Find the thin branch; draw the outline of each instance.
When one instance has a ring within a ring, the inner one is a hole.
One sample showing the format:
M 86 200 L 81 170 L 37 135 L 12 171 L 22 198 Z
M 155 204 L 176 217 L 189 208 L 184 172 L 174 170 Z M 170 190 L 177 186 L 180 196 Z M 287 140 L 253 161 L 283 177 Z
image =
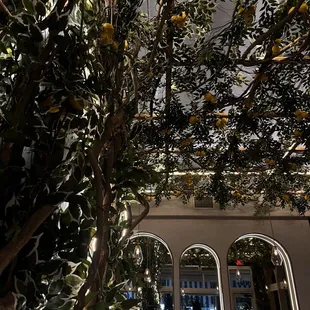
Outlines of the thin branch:
M 5 13 L 11 18 L 14 16 L 10 13 L 10 12 L 6 6 L 3 2 L 4 1 L 0 0 L 0 9 Z
M 44 205 L 38 209 L 29 219 L 21 230 L 15 238 L 8 243 L 5 247 L 0 250 L 0 275 L 4 270 L 16 256 L 20 251 L 28 242 L 35 232 L 46 219 L 53 213 L 57 206 L 49 205 Z
M 257 38 L 256 41 L 251 44 L 246 50 L 243 54 L 241 59 L 244 60 L 252 50 L 254 47 L 262 43 L 270 36 L 277 31 L 281 29 L 284 25 L 292 20 L 297 12 L 298 12 L 299 7 L 304 3 L 304 0 L 299 0 L 295 7 L 293 11 L 280 21 L 279 23 L 275 25 L 266 32 Z
M 131 226 L 128 230 L 126 234 L 126 236 L 123 240 L 126 240 L 126 237 L 130 235 L 136 226 L 137 227 L 140 222 L 148 215 L 150 208 L 149 202 L 146 199 L 146 198 L 139 193 L 136 188 L 131 188 L 132 191 L 135 197 L 135 198 L 144 208 L 143 210 L 139 215 L 134 221 Z
M 151 68 L 156 55 L 157 48 L 162 35 L 164 25 L 169 15 L 170 10 L 170 6 L 167 5 L 164 9 L 156 34 L 155 39 L 153 46 L 153 47 L 148 63 L 144 72 L 146 75 L 150 70 Z
M 136 70 L 134 65 L 133 64 L 133 60 L 130 54 L 126 53 L 124 53 L 126 56 L 128 60 L 130 72 L 131 73 L 131 77 L 133 86 L 134 93 L 135 111 L 137 114 L 138 110 L 138 103 L 139 99 L 138 92 L 138 79 Z M 129 100 L 130 102 L 130 97 Z
M 85 282 L 79 291 L 77 298 L 77 303 L 74 308 L 74 310 L 80 310 L 84 308 L 85 302 L 85 297 L 88 290 L 92 285 L 95 278 L 100 258 L 100 255 L 98 255 L 102 241 L 102 237 L 98 232 L 97 237 L 97 249 L 94 254 L 91 267 L 90 266 L 89 274 Z M 98 221 L 98 212 L 102 213 L 103 199 L 103 191 L 104 187 L 103 183 L 102 172 L 98 163 L 97 159 L 93 153 L 93 150 L 88 150 L 88 159 L 93 171 L 94 175 L 94 180 L 95 184 L 94 184 L 96 191 L 96 197 L 97 219 L 97 223 Z M 98 223 L 97 227 L 98 229 Z

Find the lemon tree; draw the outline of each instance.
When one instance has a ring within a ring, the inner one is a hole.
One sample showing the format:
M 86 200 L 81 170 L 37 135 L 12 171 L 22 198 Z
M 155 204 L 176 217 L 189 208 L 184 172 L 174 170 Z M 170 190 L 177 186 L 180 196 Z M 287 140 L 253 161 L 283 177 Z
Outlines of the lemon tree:
M 32 0 L 14 1 L 0 0 L 0 134 L 1 144 L 0 161 L 1 207 L 0 236 L 0 302 L 8 309 L 14 305 L 19 309 L 76 309 L 129 309 L 138 302 L 125 300 L 121 292 L 127 280 L 140 276 L 134 274 L 130 255 L 126 249 L 126 240 L 138 224 L 148 213 L 150 200 L 160 204 L 162 197 L 178 196 L 185 201 L 193 195 L 199 198 L 211 194 L 223 209 L 232 204 L 256 202 L 258 212 L 265 212 L 277 205 L 290 207 L 303 214 L 308 210 L 309 114 L 309 18 L 307 1 L 236 1 L 226 22 L 216 26 L 212 22 L 229 2 L 168 0 L 146 6 L 139 0 L 96 1 Z M 131 208 L 133 201 L 143 206 L 140 217 L 132 219 Z M 89 248 L 96 239 L 96 250 Z

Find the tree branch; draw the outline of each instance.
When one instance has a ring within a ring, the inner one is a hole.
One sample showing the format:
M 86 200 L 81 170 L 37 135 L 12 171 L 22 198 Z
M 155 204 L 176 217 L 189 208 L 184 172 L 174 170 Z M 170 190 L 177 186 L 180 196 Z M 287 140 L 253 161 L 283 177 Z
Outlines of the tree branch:
M 127 230 L 125 235 L 121 240 L 120 244 L 122 244 L 126 241 L 127 237 L 131 234 L 135 227 L 137 227 L 142 220 L 148 215 L 150 208 L 149 202 L 147 201 L 145 197 L 138 193 L 137 189 L 133 188 L 131 188 L 136 200 L 144 207 L 144 209 L 134 221 L 128 230 Z M 132 216 L 131 213 L 131 209 L 130 212 L 130 216 Z
M 4 4 L 2 0 L 0 0 L 0 9 L 10 17 L 14 17 L 13 16 L 7 8 L 5 4 Z
M 166 5 L 163 12 L 162 17 L 158 26 L 152 51 L 147 65 L 144 72 L 146 74 L 149 72 L 152 66 L 153 62 L 155 58 L 156 52 L 159 42 L 161 38 L 163 28 L 166 20 L 167 20 L 170 10 L 170 6 Z
M 14 239 L 9 242 L 0 252 L 0 275 L 4 270 L 20 251 L 28 242 L 35 232 L 46 219 L 53 213 L 57 206 L 49 205 L 44 205 L 37 210 L 29 219 L 25 225 Z
M 280 30 L 286 23 L 290 22 L 298 11 L 299 7 L 301 6 L 304 1 L 305 0 L 299 0 L 295 7 L 293 11 L 284 18 L 277 24 L 271 28 L 266 32 L 257 38 L 256 41 L 251 44 L 246 50 L 243 54 L 241 59 L 244 60 L 248 55 L 254 47 L 260 44 L 275 32 L 278 30 Z
M 75 305 L 74 310 L 83 309 L 85 304 L 85 299 L 86 293 L 91 286 L 95 278 L 100 258 L 100 255 L 97 254 L 100 250 L 100 246 L 102 242 L 102 237 L 97 230 L 97 242 L 96 246 L 97 248 L 95 252 L 89 272 L 88 276 L 85 282 L 81 288 L 78 294 L 77 300 L 77 304 Z M 94 184 L 96 191 L 96 198 L 97 218 L 97 229 L 99 223 L 98 223 L 101 219 L 100 213 L 102 213 L 103 203 L 103 191 L 104 187 L 103 183 L 102 172 L 95 156 L 93 153 L 93 150 L 88 150 L 88 159 L 93 171 L 94 175 Z M 102 226 L 102 223 L 99 224 Z

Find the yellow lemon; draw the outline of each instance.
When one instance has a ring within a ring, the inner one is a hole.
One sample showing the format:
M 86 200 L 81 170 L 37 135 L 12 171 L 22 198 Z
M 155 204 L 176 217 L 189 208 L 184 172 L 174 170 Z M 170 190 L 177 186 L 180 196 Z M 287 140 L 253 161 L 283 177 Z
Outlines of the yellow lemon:
M 215 103 L 216 101 L 216 97 L 214 96 L 212 96 L 210 101 L 211 103 Z
M 147 200 L 150 201 L 154 200 L 153 199 L 153 197 L 151 196 L 147 196 Z
M 127 49 L 129 45 L 128 46 L 128 41 L 126 39 L 124 42 L 124 48 Z
M 186 12 L 183 11 L 181 14 L 182 15 L 174 15 L 171 17 L 171 21 L 173 22 L 175 26 L 179 28 L 183 28 L 185 25 L 187 18 Z
M 49 109 L 48 112 L 49 113 L 55 113 L 59 112 L 60 109 L 57 107 L 53 107 Z
M 190 116 L 189 121 L 190 124 L 193 125 L 197 122 L 197 117 L 195 116 Z
M 298 11 L 300 13 L 304 13 L 308 11 L 308 7 L 307 3 L 304 2 L 299 8 Z
M 192 140 L 191 138 L 188 138 L 186 139 L 182 141 L 181 140 L 180 146 L 182 147 L 189 146 L 191 144 Z
M 103 31 L 106 33 L 110 34 L 112 36 L 114 33 L 114 28 L 112 24 L 108 23 L 104 23 L 102 26 Z
M 103 45 L 112 45 L 114 42 L 112 38 L 113 37 L 102 37 L 102 41 L 101 41 Z
M 294 7 L 290 8 L 290 10 L 288 12 L 289 15 L 295 8 L 296 7 Z
M 221 119 L 218 119 L 216 122 L 216 126 L 218 127 L 222 127 L 222 124 Z
M 205 156 L 205 152 L 203 151 L 197 151 L 195 154 L 196 156 L 201 157 Z
M 283 200 L 285 200 L 287 202 L 291 201 L 290 200 L 290 199 L 289 195 L 284 195 L 282 196 Z
M 296 110 L 295 112 L 296 118 L 299 122 L 300 121 L 304 119 L 304 118 L 308 118 L 308 112 L 303 111 L 299 110 Z
M 209 102 L 214 103 L 216 102 L 216 97 L 209 92 L 208 92 L 204 94 L 204 100 Z
M 228 118 L 222 118 L 222 124 L 225 126 L 228 122 Z
M 304 198 L 305 200 L 309 200 L 309 196 L 307 195 L 305 195 Z
M 264 162 L 270 165 L 275 165 L 275 160 L 271 159 L 265 159 Z
M 239 15 L 243 13 L 245 9 L 242 7 L 238 10 L 238 13 L 236 14 L 240 14 Z
M 301 116 L 303 118 L 308 118 L 308 112 L 302 111 Z
M 112 45 L 113 50 L 114 49 L 118 49 L 118 44 L 114 41 Z
M 164 129 L 166 130 L 161 130 L 160 133 L 162 135 L 170 135 L 172 131 L 169 129 Z
M 279 46 L 278 45 L 274 45 L 272 48 L 272 55 L 275 56 L 279 54 L 280 54 L 281 50 Z
M 271 159 L 269 161 L 269 165 L 275 165 L 275 160 Z
M 234 191 L 233 193 L 232 191 L 232 195 L 236 197 L 241 197 L 241 195 L 238 191 Z

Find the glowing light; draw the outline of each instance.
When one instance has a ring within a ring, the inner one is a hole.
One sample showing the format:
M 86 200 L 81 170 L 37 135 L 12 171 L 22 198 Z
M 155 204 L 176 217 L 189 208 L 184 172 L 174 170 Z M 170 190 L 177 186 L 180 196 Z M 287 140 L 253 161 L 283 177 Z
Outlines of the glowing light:
M 240 282 L 242 279 L 241 274 L 239 269 L 236 269 L 236 278 L 237 282 Z
M 281 255 L 279 253 L 277 246 L 273 246 L 271 256 L 271 262 L 272 262 L 274 266 L 281 266 L 283 263 L 283 259 Z
M 142 250 L 140 245 L 138 244 L 137 244 L 134 249 L 134 260 L 136 264 L 136 265 L 140 266 L 142 264 L 143 258 Z

